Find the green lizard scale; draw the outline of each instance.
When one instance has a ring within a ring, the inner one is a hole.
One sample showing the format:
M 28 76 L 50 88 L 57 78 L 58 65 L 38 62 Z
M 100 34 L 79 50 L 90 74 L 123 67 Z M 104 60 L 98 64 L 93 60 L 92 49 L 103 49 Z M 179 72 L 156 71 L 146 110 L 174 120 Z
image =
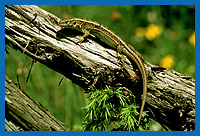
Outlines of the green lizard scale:
M 140 113 L 138 123 L 139 126 L 141 118 L 145 103 L 147 90 L 147 78 L 146 71 L 143 60 L 142 59 L 139 53 L 136 52 L 134 48 L 130 45 L 126 43 L 118 36 L 113 32 L 105 26 L 98 23 L 97 22 L 86 19 L 78 18 L 70 18 L 72 19 L 63 20 L 59 22 L 59 25 L 63 28 L 69 28 L 76 29 L 84 33 L 83 37 L 82 38 L 84 39 L 92 33 L 96 32 L 97 33 L 98 33 L 105 38 L 114 45 L 114 46 L 119 52 L 124 54 L 127 56 L 136 63 L 141 73 L 143 82 L 143 98 Z M 133 76 L 135 75 L 130 75 Z

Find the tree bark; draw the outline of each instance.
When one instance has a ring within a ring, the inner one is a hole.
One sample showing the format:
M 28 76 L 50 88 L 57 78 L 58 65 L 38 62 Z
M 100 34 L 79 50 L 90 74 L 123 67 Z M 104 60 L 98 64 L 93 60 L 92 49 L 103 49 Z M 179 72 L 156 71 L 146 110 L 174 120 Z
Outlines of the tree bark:
M 96 37 L 88 37 L 87 40 L 81 43 L 77 44 L 77 36 L 83 35 L 81 33 L 71 29 L 62 29 L 58 26 L 58 22 L 60 19 L 48 12 L 43 10 L 36 6 L 16 5 L 10 5 L 5 7 L 5 30 L 6 44 L 17 50 L 18 50 L 54 70 L 62 74 L 87 91 L 94 87 L 98 89 L 108 87 L 123 87 L 129 90 L 137 96 L 138 103 L 142 102 L 141 101 L 140 97 L 142 93 L 141 79 L 139 79 L 137 83 L 130 80 L 129 74 L 125 71 L 123 67 L 127 67 L 134 73 L 133 68 L 137 70 L 137 66 L 133 64 L 125 57 L 125 66 L 122 66 L 121 62 L 118 58 L 117 52 L 109 47 L 107 44 Z M 145 109 L 149 111 L 149 116 L 157 121 L 164 126 L 165 126 L 172 130 L 190 131 L 195 130 L 195 81 L 192 77 L 185 76 L 173 70 L 168 70 L 151 64 L 145 61 L 145 65 L 148 75 L 148 90 Z
M 5 130 L 8 131 L 68 131 L 68 127 L 64 126 L 65 125 L 58 120 L 52 115 L 43 107 L 35 102 L 26 94 L 16 86 L 13 81 L 6 76 L 5 77 L 5 126 Z

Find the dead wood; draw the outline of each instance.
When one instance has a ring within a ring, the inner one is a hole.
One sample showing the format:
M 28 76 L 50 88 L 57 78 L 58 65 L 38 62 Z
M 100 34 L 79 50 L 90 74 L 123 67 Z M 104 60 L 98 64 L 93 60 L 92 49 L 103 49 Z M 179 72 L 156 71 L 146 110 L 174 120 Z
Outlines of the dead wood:
M 68 127 L 64 126 L 64 124 L 58 120 L 52 115 L 41 105 L 39 105 L 30 98 L 26 93 L 19 89 L 17 85 L 10 79 L 6 76 L 5 77 L 5 114 L 5 130 L 8 131 L 68 131 Z
M 33 59 L 64 75 L 78 85 L 87 90 L 88 90 L 94 87 L 98 89 L 108 87 L 123 87 L 130 91 L 136 95 L 138 103 L 142 102 L 140 98 L 142 91 L 140 80 L 133 83 L 129 78 L 128 72 L 124 70 L 122 64 L 118 58 L 117 52 L 112 49 L 99 39 L 94 37 L 90 37 L 82 43 L 76 44 L 77 38 L 75 37 L 82 34 L 79 32 L 67 29 L 62 29 L 58 26 L 58 22 L 60 19 L 48 12 L 43 10 L 36 6 L 17 5 L 13 6 L 10 5 L 5 7 L 5 32 L 6 44 L 17 50 L 19 50 Z M 192 78 L 181 74 L 173 70 L 168 70 L 151 64 L 146 61 L 145 65 L 148 75 L 148 90 L 145 109 L 149 111 L 149 116 L 157 121 L 164 126 L 166 126 L 172 130 L 181 130 L 190 131 L 195 130 L 195 80 Z M 127 67 L 133 72 L 133 70 L 138 68 L 126 58 L 125 60 L 126 64 L 125 67 Z

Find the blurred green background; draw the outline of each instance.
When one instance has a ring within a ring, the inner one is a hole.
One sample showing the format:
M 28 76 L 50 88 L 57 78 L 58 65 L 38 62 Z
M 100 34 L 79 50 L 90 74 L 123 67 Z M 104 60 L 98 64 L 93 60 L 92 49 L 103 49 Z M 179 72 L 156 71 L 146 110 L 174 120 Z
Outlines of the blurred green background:
M 134 46 L 135 49 L 142 54 L 145 60 L 153 64 L 162 66 L 169 69 L 173 69 L 183 74 L 195 78 L 195 7 L 191 5 L 180 5 L 162 6 L 158 5 L 154 6 L 148 5 L 136 5 L 138 6 L 130 5 L 110 5 L 106 6 L 102 5 L 89 5 L 91 6 L 83 5 L 42 5 L 40 7 L 50 12 L 63 19 L 70 17 L 87 18 L 103 24 L 112 30 L 128 43 Z M 21 87 L 33 99 L 37 102 L 42 104 L 46 108 L 57 118 L 70 127 L 70 130 L 81 130 L 81 124 L 85 113 L 82 109 L 88 102 L 82 89 L 73 83 L 68 79 L 64 79 L 59 87 L 58 84 L 62 77 L 62 75 L 54 71 L 39 63 L 34 64 L 29 81 L 25 84 L 31 62 L 31 59 L 17 51 L 16 51 L 9 47 L 9 54 L 6 54 L 5 59 L 5 66 L 6 68 L 5 73 L 13 80 L 17 83 L 17 75 L 18 75 Z M 151 123 L 150 130 L 161 130 L 161 127 L 157 124 Z

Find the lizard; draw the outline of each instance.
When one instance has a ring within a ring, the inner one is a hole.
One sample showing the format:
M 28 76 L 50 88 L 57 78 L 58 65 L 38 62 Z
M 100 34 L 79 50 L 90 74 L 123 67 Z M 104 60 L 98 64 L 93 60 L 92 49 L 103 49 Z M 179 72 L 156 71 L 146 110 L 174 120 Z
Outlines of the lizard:
M 126 43 L 117 35 L 108 28 L 107 27 L 96 22 L 88 19 L 76 18 L 70 18 L 68 19 L 59 21 L 58 25 L 62 28 L 70 28 L 75 29 L 84 33 L 84 34 L 80 39 L 78 42 L 82 42 L 86 37 L 94 33 L 97 33 L 103 37 L 111 43 L 118 51 L 119 52 L 125 55 L 136 63 L 139 69 L 142 76 L 143 88 L 143 98 L 140 111 L 138 122 L 138 126 L 140 123 L 140 122 L 144 107 L 146 98 L 147 88 L 147 75 L 146 70 L 144 65 L 144 61 L 142 57 L 139 53 L 137 53 L 133 46 L 130 45 Z

